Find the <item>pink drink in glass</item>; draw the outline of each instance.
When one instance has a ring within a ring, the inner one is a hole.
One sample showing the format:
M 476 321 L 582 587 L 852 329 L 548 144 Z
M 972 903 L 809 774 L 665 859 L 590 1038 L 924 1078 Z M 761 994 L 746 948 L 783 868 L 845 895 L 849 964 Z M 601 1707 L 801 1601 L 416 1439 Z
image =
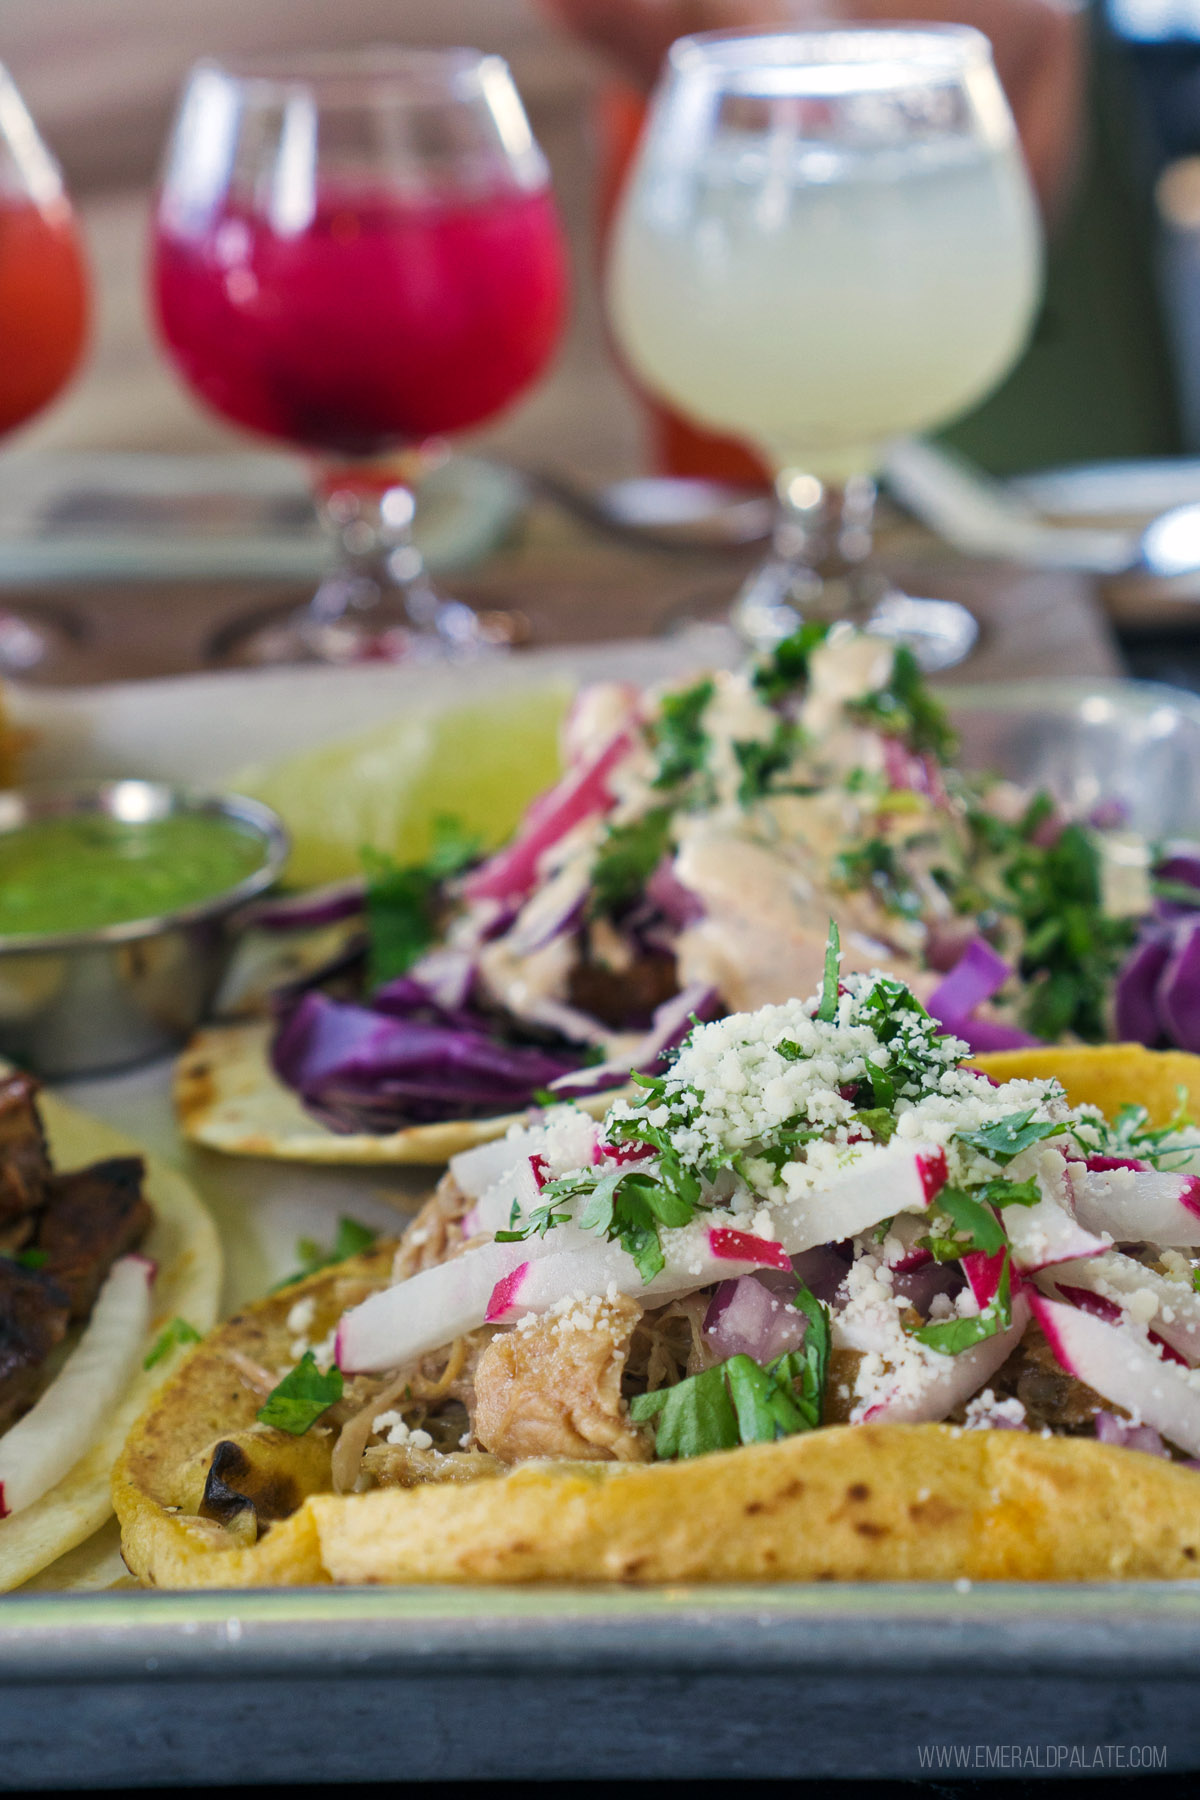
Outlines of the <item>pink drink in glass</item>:
M 271 437 L 338 456 L 364 457 L 476 424 L 497 412 L 531 383 L 548 361 L 563 325 L 567 280 L 559 226 L 549 191 L 505 188 L 478 198 L 428 196 L 412 199 L 365 186 L 331 182 L 318 189 L 314 218 L 300 230 L 284 235 L 262 214 L 231 204 L 197 236 L 178 235 L 160 219 L 155 241 L 154 290 L 160 329 L 179 370 L 196 392 L 225 417 Z

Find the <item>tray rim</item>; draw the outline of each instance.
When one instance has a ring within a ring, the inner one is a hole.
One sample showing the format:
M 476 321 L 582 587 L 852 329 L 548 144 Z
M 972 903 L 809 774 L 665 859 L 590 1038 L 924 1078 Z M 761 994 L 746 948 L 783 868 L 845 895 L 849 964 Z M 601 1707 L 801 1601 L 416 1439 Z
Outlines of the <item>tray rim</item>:
M 1200 1678 L 1200 1581 L 1085 1584 L 991 1583 L 876 1583 L 594 1588 L 568 1587 L 428 1587 L 51 1594 L 6 1599 L 0 1611 L 0 1683 L 22 1685 L 137 1680 L 148 1674 L 197 1681 L 322 1669 L 334 1673 L 511 1667 L 514 1661 L 580 1668 L 670 1666 L 698 1671 L 731 1664 L 855 1671 L 952 1672 L 978 1652 L 996 1674 L 1102 1675 L 1136 1667 L 1142 1679 Z

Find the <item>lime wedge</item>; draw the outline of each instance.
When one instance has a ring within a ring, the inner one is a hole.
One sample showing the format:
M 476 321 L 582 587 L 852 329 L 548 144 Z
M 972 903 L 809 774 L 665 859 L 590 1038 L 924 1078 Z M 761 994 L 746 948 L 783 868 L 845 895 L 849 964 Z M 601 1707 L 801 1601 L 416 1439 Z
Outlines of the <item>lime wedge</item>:
M 286 876 L 288 886 L 304 887 L 359 873 L 363 845 L 384 851 L 403 863 L 421 861 L 430 848 L 434 821 L 441 816 L 454 816 L 490 849 L 508 838 L 530 800 L 559 774 L 558 732 L 571 692 L 566 683 L 501 694 L 489 700 L 452 708 L 408 710 L 402 717 L 350 737 L 318 745 L 278 763 L 247 768 L 229 782 L 232 790 L 263 800 L 280 814 L 292 836 L 293 849 Z

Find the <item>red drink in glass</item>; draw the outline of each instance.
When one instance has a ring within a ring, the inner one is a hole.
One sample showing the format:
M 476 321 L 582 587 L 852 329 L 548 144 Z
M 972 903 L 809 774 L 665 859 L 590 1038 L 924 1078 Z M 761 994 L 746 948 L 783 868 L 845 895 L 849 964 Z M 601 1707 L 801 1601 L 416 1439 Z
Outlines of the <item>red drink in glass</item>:
M 472 426 L 503 408 L 539 375 L 557 342 L 565 310 L 566 274 L 557 218 L 548 191 L 501 190 L 478 198 L 405 197 L 338 182 L 319 189 L 311 222 L 285 236 L 263 214 L 233 207 L 209 222 L 201 236 L 184 236 L 160 219 L 155 246 L 154 290 L 160 328 L 178 367 L 194 390 L 221 414 L 267 436 L 341 456 L 373 456 L 397 445 Z
M 530 386 L 549 360 L 564 321 L 567 285 L 565 256 L 546 166 L 505 63 L 473 50 L 378 48 L 300 58 L 287 66 L 196 64 L 181 98 L 156 207 L 153 284 L 159 327 L 173 362 L 195 393 L 227 419 L 314 456 L 318 500 L 338 557 L 308 606 L 282 619 L 265 616 L 233 623 L 214 639 L 213 654 L 253 662 L 469 654 L 496 640 L 468 605 L 441 597 L 427 576 L 411 528 L 417 499 L 410 485 L 421 458 L 397 453 L 490 418 Z
M 0 433 L 8 433 L 28 420 L 60 392 L 78 362 L 86 336 L 88 306 L 86 273 L 71 208 L 64 197 L 40 204 L 25 198 L 0 194 Z

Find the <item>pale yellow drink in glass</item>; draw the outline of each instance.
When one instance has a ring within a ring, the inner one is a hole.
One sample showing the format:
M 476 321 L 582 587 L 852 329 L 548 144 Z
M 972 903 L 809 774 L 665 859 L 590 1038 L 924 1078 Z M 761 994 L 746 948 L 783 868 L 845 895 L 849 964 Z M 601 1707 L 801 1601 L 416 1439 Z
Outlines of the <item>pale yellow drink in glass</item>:
M 797 468 L 834 483 L 875 468 L 887 440 L 942 424 L 983 398 L 1014 362 L 1030 326 L 1041 282 L 1040 238 L 1032 198 L 1014 138 L 996 146 L 952 139 L 884 149 L 825 148 L 724 134 L 685 172 L 646 158 L 622 211 L 611 264 L 609 305 L 619 341 L 632 367 L 646 385 L 706 426 L 737 433 L 764 448 L 776 468 Z

